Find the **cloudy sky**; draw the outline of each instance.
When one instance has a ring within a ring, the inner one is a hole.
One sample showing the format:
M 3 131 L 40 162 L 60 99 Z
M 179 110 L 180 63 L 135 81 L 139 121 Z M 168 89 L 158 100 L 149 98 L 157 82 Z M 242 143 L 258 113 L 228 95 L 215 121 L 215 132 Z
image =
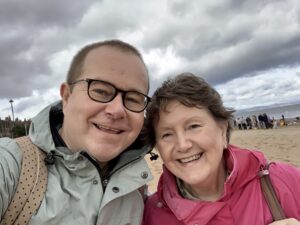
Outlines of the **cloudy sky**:
M 30 118 L 45 106 L 59 98 L 59 86 L 64 80 L 72 56 L 84 45 L 95 41 L 118 38 L 133 44 L 142 52 L 151 75 L 151 93 L 166 77 L 189 71 L 202 76 L 222 94 L 226 106 L 242 109 L 265 105 L 300 102 L 300 0 L 211 0 L 207 1 L 191 0 L 154 0 L 150 1 L 130 0 L 87 0 L 83 1 L 77 0 L 0 0 L 0 118 L 11 115 L 9 99 L 13 99 L 15 117 Z

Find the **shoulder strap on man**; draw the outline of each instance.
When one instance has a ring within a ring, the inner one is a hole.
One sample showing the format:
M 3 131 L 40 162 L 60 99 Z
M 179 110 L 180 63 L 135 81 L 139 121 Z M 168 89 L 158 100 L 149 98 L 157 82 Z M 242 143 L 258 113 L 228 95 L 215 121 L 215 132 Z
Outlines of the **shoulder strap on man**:
M 267 164 L 259 173 L 262 191 L 269 207 L 274 221 L 281 220 L 286 218 L 282 208 L 278 199 L 270 178 L 269 173 L 269 165 L 271 164 Z
M 28 136 L 17 138 L 15 139 L 21 148 L 23 153 L 22 166 L 18 185 L 17 186 L 16 191 L 11 202 L 2 219 L 0 225 L 10 225 L 14 224 L 23 225 L 27 225 L 31 217 L 37 210 L 42 202 L 47 185 L 48 174 L 47 167 L 44 162 L 45 154 L 44 152 L 40 150 L 33 144 Z

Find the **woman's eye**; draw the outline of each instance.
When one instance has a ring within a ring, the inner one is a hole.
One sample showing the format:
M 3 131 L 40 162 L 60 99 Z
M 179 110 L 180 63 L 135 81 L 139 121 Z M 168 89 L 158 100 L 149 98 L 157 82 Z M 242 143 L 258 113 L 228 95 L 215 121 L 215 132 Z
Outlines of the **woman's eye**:
M 201 126 L 198 124 L 192 124 L 188 127 L 191 129 L 195 129 L 199 127 Z
M 171 133 L 164 133 L 166 134 L 162 134 L 161 137 L 162 138 L 167 138 L 171 136 Z

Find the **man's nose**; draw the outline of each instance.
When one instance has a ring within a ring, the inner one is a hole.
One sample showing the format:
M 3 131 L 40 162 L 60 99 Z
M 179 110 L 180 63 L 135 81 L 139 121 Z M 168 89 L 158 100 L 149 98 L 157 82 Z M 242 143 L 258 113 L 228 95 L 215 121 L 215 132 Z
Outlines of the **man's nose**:
M 105 110 L 107 115 L 114 119 L 119 119 L 125 117 L 126 113 L 126 108 L 124 106 L 122 97 L 122 93 L 118 93 L 113 100 L 107 103 Z

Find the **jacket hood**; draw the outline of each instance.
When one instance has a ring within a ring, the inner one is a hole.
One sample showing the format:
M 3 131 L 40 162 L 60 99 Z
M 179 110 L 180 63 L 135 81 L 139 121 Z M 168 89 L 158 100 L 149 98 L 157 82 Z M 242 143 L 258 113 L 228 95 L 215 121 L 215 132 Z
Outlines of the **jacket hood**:
M 224 150 L 224 158 L 226 162 L 227 169 L 230 171 L 230 175 L 226 180 L 224 186 L 224 192 L 220 200 L 224 200 L 230 195 L 240 189 L 244 187 L 250 181 L 257 178 L 258 172 L 266 165 L 267 161 L 265 157 L 262 152 L 253 150 L 251 151 L 246 149 L 242 149 L 233 145 L 229 145 L 228 149 Z
M 50 109 L 53 107 L 57 107 L 62 103 L 59 101 L 47 106 L 34 117 L 33 116 L 29 131 L 29 136 L 33 143 L 39 147 L 41 149 L 47 153 L 51 151 L 52 150 L 56 150 L 55 144 L 52 137 L 50 125 Z
M 224 157 L 227 167 L 231 174 L 227 178 L 224 184 L 224 191 L 221 197 L 215 202 L 200 201 L 195 201 L 183 198 L 179 193 L 176 183 L 176 178 L 164 167 L 163 175 L 160 178 L 157 191 L 159 197 L 164 204 L 168 206 L 177 218 L 178 220 L 182 221 L 189 220 L 190 216 L 206 225 L 216 214 L 221 214 L 228 215 L 229 208 L 226 204 L 226 200 L 229 199 L 232 194 L 244 188 L 244 186 L 252 180 L 257 178 L 258 171 L 266 164 L 266 160 L 262 153 L 257 151 L 251 151 L 244 149 L 239 149 L 235 146 L 229 144 L 228 149 L 224 150 Z M 196 213 L 200 210 L 207 213 Z

